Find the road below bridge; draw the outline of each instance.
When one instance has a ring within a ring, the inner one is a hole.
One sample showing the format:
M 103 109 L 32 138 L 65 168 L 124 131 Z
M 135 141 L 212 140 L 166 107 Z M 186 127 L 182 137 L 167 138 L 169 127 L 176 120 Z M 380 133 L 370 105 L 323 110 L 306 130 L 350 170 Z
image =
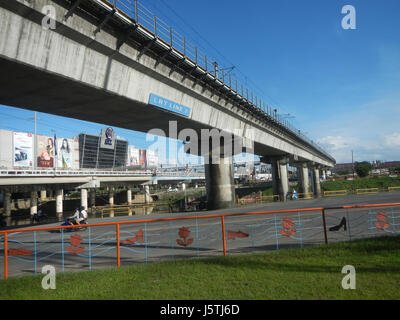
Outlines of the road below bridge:
M 121 217 L 99 219 L 95 218 L 89 219 L 89 224 L 120 222 L 119 227 L 112 225 L 92 226 L 79 231 L 70 232 L 57 230 L 18 232 L 8 234 L 8 276 L 40 274 L 42 266 L 50 264 L 56 267 L 57 272 L 91 270 L 117 266 L 118 242 L 120 250 L 120 266 L 189 258 L 196 258 L 224 255 L 222 217 L 206 217 L 210 215 L 224 215 L 225 237 L 225 249 L 227 255 L 240 253 L 261 252 L 328 243 L 351 240 L 359 238 L 383 235 L 396 234 L 400 233 L 400 206 L 389 206 L 348 209 L 329 209 L 325 211 L 326 229 L 326 239 L 322 212 L 320 209 L 306 210 L 310 208 L 323 208 L 357 205 L 400 203 L 400 193 L 393 192 L 368 195 L 357 195 L 342 197 L 335 197 L 252 205 L 221 210 L 184 213 Z M 266 214 L 228 215 L 235 213 L 262 212 L 273 211 Z M 0 266 L 4 266 L 4 250 L 0 250 Z M 340 225 L 339 231 L 332 231 L 328 229 Z M 0 268 L 0 276 L 4 278 L 4 269 Z M 179 219 L 191 216 L 198 216 L 192 219 Z M 283 210 L 293 210 L 290 212 L 275 212 Z M 346 218 L 345 228 L 341 223 Z M 155 219 L 164 219 L 164 221 L 151 221 Z M 119 228 L 119 240 L 116 236 Z

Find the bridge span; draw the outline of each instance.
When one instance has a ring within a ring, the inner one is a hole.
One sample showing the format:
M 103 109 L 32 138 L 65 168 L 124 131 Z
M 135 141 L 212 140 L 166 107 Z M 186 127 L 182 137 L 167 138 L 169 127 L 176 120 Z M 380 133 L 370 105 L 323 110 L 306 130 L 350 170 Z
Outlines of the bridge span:
M 110 206 L 114 204 L 114 192 L 116 188 L 122 187 L 126 189 L 127 204 L 132 204 L 132 187 L 139 185 L 143 187 L 145 194 L 144 199 L 147 204 L 150 200 L 150 185 L 159 184 L 181 184 L 183 189 L 190 183 L 205 180 L 204 174 L 192 172 L 171 172 L 133 171 L 80 170 L 0 170 L 0 189 L 3 195 L 3 204 L 6 218 L 11 216 L 11 201 L 13 193 L 30 193 L 30 210 L 31 216 L 37 213 L 39 191 L 41 200 L 46 200 L 48 191 L 55 195 L 56 203 L 56 214 L 58 217 L 63 215 L 63 200 L 65 191 L 80 190 L 81 205 L 87 208 L 95 205 L 95 199 L 96 189 L 101 188 L 108 190 L 109 202 Z
M 232 158 L 234 152 L 249 151 L 245 147 L 251 145 L 251 152 L 262 157 L 263 161 L 271 163 L 273 168 L 274 194 L 280 194 L 282 200 L 288 190 L 287 163 L 297 166 L 301 173 L 302 192 L 308 192 L 312 181 L 316 196 L 320 195 L 319 177 L 320 171 L 334 166 L 336 160 L 285 121 L 262 101 L 218 69 L 216 63 L 212 69 L 206 56 L 183 39 L 177 38 L 172 28 L 165 27 L 155 15 L 150 15 L 151 25 L 148 20 L 149 14 L 139 1 L 127 0 L 106 1 L 102 0 L 0 0 L 0 103 L 21 108 L 147 132 L 182 140 L 190 139 L 190 145 L 196 142 L 194 136 L 200 137 L 203 143 L 203 130 L 216 130 L 220 133 L 232 133 L 233 141 L 241 146 L 228 156 L 220 154 L 218 158 L 229 160 L 223 163 L 205 161 L 205 174 L 209 209 L 232 207 L 235 201 Z M 55 28 L 44 28 L 42 22 L 47 19 L 45 7 L 50 5 L 55 14 Z M 206 161 L 211 158 L 212 148 L 208 145 L 207 149 L 187 151 L 203 156 Z

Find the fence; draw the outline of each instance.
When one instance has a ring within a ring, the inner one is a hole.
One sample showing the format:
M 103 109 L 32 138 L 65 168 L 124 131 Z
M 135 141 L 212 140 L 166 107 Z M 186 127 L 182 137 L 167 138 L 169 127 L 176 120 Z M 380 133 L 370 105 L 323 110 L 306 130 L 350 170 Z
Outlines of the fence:
M 91 224 L 84 227 L 66 226 L 1 231 L 3 248 L 0 258 L 0 263 L 5 266 L 0 275 L 6 279 L 10 276 L 15 276 L 39 273 L 43 265 L 52 264 L 59 272 L 70 271 L 91 270 L 113 266 L 125 266 L 137 263 L 145 263 L 186 258 L 192 258 L 248 252 L 275 250 L 292 247 L 298 247 L 379 235 L 400 233 L 400 203 L 385 204 L 354 206 L 346 206 L 331 208 L 313 208 L 227 214 L 194 216 L 158 219 L 149 219 Z

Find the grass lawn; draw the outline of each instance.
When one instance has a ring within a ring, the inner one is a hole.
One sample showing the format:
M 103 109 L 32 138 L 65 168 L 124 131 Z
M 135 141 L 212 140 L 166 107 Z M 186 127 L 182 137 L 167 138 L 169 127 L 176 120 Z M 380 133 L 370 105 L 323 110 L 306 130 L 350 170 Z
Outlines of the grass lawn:
M 259 254 L 245 254 L 232 256 L 139 265 L 117 269 L 107 269 L 89 272 L 57 274 L 55 290 L 44 290 L 41 286 L 43 275 L 0 280 L 0 299 L 138 299 L 142 300 L 207 299 L 325 299 L 400 299 L 400 236 L 362 240 L 304 248 L 276 251 Z M 345 275 L 340 272 L 345 265 L 353 265 L 356 270 L 356 290 L 344 290 L 340 284 Z
M 353 180 L 344 180 L 328 181 L 321 183 L 321 187 L 323 191 L 344 190 L 348 190 L 353 192 L 357 189 L 370 188 L 377 188 L 381 191 L 386 191 L 390 187 L 400 186 L 400 176 L 395 178 L 387 177 L 372 177 L 360 178 Z

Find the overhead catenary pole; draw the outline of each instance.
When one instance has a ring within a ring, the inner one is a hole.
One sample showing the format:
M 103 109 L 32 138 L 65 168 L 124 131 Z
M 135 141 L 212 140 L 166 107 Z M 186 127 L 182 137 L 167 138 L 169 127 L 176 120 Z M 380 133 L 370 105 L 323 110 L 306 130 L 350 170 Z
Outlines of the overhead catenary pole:
M 34 138 L 33 149 L 34 147 L 33 154 L 33 166 L 35 171 L 37 168 L 37 120 L 40 120 L 40 118 L 37 118 L 37 113 L 35 110 L 34 115 L 34 117 L 33 118 L 29 118 L 29 120 L 33 120 L 34 122 Z

